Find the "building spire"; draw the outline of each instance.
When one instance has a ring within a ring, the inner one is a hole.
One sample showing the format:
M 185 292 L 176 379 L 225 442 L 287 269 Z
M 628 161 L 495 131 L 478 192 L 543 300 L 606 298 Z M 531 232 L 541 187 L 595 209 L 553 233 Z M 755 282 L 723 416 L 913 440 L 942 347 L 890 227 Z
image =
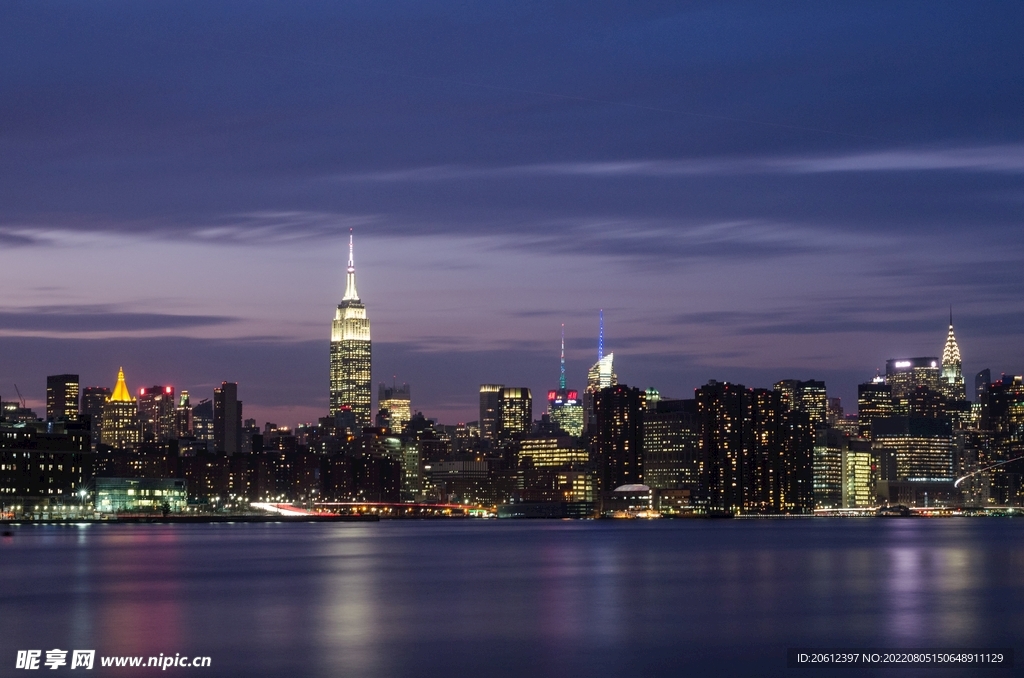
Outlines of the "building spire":
M 560 376 L 559 385 L 561 390 L 566 389 L 565 364 L 564 333 L 564 322 L 561 326 L 561 344 L 560 367 Z
M 355 271 L 353 253 L 353 237 L 352 230 L 350 227 L 349 254 L 347 270 L 346 290 L 342 301 L 359 300 L 358 294 L 356 290 L 355 277 Z
M 604 341 L 603 324 L 603 309 L 600 309 L 599 314 L 600 321 L 599 330 L 598 360 L 599 362 L 603 357 L 603 345 Z

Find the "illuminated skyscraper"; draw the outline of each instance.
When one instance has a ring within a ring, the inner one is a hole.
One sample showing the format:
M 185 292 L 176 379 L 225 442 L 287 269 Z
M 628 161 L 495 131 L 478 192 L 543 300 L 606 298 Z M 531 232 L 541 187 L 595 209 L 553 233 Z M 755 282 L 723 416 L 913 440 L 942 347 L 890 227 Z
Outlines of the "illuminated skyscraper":
M 499 418 L 498 437 L 503 438 L 509 438 L 529 434 L 532 426 L 532 395 L 529 388 L 502 388 L 499 404 Z
M 378 407 L 380 411 L 388 411 L 388 426 L 393 433 L 398 434 L 402 432 L 411 418 L 411 390 L 409 384 L 403 383 L 402 387 L 388 387 L 381 382 L 378 391 Z
M 346 288 L 342 302 L 338 305 L 332 325 L 330 356 L 330 415 L 335 416 L 346 406 L 351 408 L 357 426 L 369 426 L 371 422 L 371 348 L 370 325 L 364 304 L 360 300 L 356 290 L 352 235 L 350 235 Z
M 187 389 L 180 392 L 179 403 L 175 411 L 175 418 L 174 437 L 178 439 L 183 438 L 190 437 L 193 432 L 192 410 L 190 406 L 190 398 Z
M 920 386 L 924 386 L 932 390 L 941 392 L 940 380 L 941 381 L 939 358 L 935 357 L 919 357 L 906 359 L 891 359 L 887 361 L 885 383 L 891 386 L 893 397 L 899 400 L 905 400 L 910 393 Z
M 584 420 L 583 406 L 580 401 L 577 391 L 566 389 L 564 335 L 564 324 L 562 328 L 559 389 L 548 392 L 548 412 L 550 419 L 554 422 L 565 432 L 572 436 L 577 437 L 582 436 Z
M 603 314 L 603 309 L 599 317 L 598 361 L 588 370 L 587 386 L 584 393 L 583 404 L 585 412 L 585 422 L 584 431 L 593 432 L 596 425 L 596 417 L 594 399 L 595 394 L 601 390 L 618 384 L 617 377 L 614 371 L 613 363 L 614 353 L 604 355 Z
M 597 422 L 593 442 L 593 457 L 598 467 L 598 489 L 604 494 L 610 493 L 622 485 L 644 483 L 643 415 L 646 408 L 644 391 L 622 385 L 615 385 L 597 391 L 594 395 L 594 403 Z
M 139 414 L 141 420 L 143 441 L 150 442 L 163 442 L 174 437 L 174 388 L 170 386 L 154 386 L 149 388 L 141 388 L 138 403 Z
M 500 406 L 501 396 L 504 386 L 500 384 L 481 384 L 479 391 L 480 413 L 479 425 L 481 439 L 497 440 L 500 417 Z
M 46 407 L 46 418 L 50 421 L 63 421 L 76 419 L 79 412 L 79 376 L 69 374 L 47 376 Z
M 137 401 L 131 394 L 126 384 L 122 367 L 118 374 L 117 382 L 112 393 L 104 402 L 102 419 L 101 442 L 116 449 L 128 449 L 141 442 L 141 430 L 138 413 Z
M 104 406 L 106 401 L 111 396 L 111 390 L 106 387 L 87 387 L 82 390 L 81 405 L 81 413 L 89 417 L 91 429 L 93 446 L 101 442 L 101 436 Z
M 966 399 L 965 385 L 962 373 L 962 365 L 960 351 L 954 333 L 952 318 L 952 314 L 950 310 L 950 320 L 947 339 L 942 356 L 941 388 L 940 392 L 951 400 L 961 401 Z

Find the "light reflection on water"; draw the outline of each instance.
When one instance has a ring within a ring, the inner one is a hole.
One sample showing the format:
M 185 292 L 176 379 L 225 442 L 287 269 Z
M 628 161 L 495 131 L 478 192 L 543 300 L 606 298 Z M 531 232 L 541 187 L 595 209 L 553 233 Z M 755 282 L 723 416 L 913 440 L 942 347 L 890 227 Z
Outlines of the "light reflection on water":
M 1024 555 L 1019 522 L 1008 520 L 838 520 L 795 521 L 525 522 L 384 522 L 376 524 L 21 527 L 0 545 L 0 604 L 4 663 L 19 649 L 94 648 L 101 654 L 183 654 L 212 656 L 215 670 L 203 675 L 288 676 L 486 676 L 786 675 L 784 652 L 790 646 L 905 647 L 1012 646 L 1024 631 L 1024 584 L 1019 574 Z M 858 675 L 915 675 L 905 670 L 891 673 L 858 671 Z M 944 674 L 933 670 L 921 675 L 965 675 L 962 669 Z

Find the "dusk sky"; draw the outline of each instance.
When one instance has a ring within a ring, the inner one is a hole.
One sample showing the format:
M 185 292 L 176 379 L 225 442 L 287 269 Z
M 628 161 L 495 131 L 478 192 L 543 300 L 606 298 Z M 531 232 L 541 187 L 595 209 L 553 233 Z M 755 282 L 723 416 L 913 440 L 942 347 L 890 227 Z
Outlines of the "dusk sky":
M 605 309 L 606 341 L 621 382 L 683 398 L 711 378 L 765 387 L 782 378 L 822 379 L 850 412 L 856 409 L 856 386 L 894 357 L 941 355 L 951 304 L 970 394 L 976 371 L 1024 373 L 1024 3 L 432 2 L 5 2 L 0 10 L 0 396 L 15 400 L 14 383 L 41 413 L 47 374 L 79 373 L 82 384 L 112 387 L 121 364 L 131 388 L 167 383 L 203 399 L 223 380 L 237 381 L 246 416 L 289 426 L 327 414 L 329 324 L 344 291 L 348 230 L 354 229 L 358 289 L 372 324 L 374 381 L 410 382 L 414 409 L 447 423 L 476 419 L 480 382 L 531 387 L 539 418 L 546 390 L 557 387 L 560 325 L 565 323 L 569 387 L 583 389 L 587 367 L 597 359 L 598 309 Z

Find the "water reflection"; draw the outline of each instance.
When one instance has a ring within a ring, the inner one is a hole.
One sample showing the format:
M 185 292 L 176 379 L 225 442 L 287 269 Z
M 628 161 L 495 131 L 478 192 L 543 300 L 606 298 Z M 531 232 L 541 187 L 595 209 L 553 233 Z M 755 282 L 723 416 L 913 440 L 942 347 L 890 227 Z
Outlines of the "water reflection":
M 398 522 L 369 525 L 103 526 L 86 529 L 20 528 L 14 538 L 0 544 L 4 653 L 27 647 L 93 647 L 103 654 L 209 654 L 227 674 L 251 676 L 566 676 L 783 675 L 780 657 L 786 646 L 1012 646 L 1024 633 L 1024 544 L 1013 521 L 843 520 L 628 523 Z

